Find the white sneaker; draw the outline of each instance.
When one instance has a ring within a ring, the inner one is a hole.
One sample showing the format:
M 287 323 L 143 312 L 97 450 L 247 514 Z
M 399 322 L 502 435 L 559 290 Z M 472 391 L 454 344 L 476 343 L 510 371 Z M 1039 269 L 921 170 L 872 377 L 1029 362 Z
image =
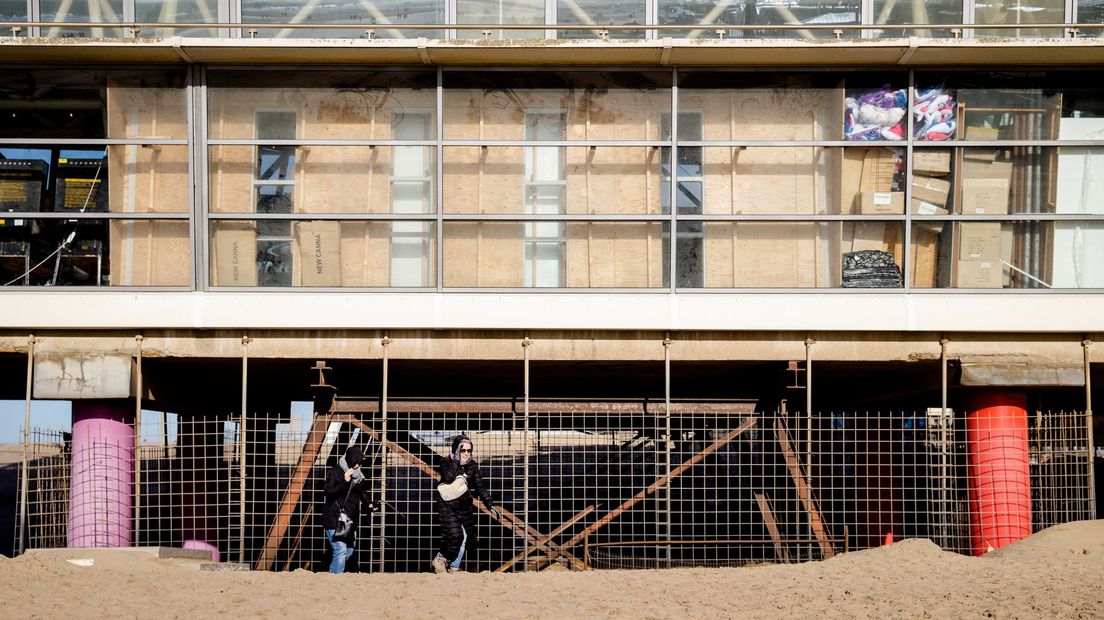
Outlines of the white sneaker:
M 433 559 L 431 562 L 431 565 L 435 573 L 440 574 L 446 574 L 448 571 L 448 564 L 446 560 L 442 555 L 438 554 Z
M 455 567 L 449 566 L 447 569 L 448 573 L 451 574 L 464 572 L 464 569 L 460 567 Z

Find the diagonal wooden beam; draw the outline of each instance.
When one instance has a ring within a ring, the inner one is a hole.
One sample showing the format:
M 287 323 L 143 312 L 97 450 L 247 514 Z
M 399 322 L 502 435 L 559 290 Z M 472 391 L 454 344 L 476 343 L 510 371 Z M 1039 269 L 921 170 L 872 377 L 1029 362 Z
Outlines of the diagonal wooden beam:
M 834 549 L 828 537 L 814 499 L 811 489 L 802 472 L 789 441 L 789 435 L 783 420 L 780 416 L 775 423 L 775 428 L 778 442 L 791 476 L 797 489 L 799 498 L 809 516 L 810 525 L 822 551 L 822 558 L 827 559 L 833 557 Z
M 780 561 L 787 563 L 791 560 L 782 542 L 782 538 L 772 511 L 769 500 L 766 498 L 764 493 L 755 492 L 753 493 L 772 541 L 775 548 L 776 556 Z
M 591 505 L 576 514 L 549 533 L 541 538 L 538 542 L 543 543 L 547 543 L 591 512 L 595 511 L 595 506 Z M 527 555 L 539 548 L 535 546 L 527 552 L 522 551 L 497 568 L 494 572 L 504 572 L 512 567 L 517 562 Z
M 499 506 L 500 517 L 495 517 L 480 500 L 474 499 L 475 506 L 490 517 L 509 529 L 519 538 L 528 539 L 533 546 L 548 553 L 552 557 L 563 556 L 581 571 L 586 567 L 583 562 L 559 546 L 547 541 L 542 542 L 543 534 L 503 507 Z M 351 424 L 385 446 L 421 471 L 435 480 L 441 479 L 438 472 L 417 456 L 391 441 L 381 439 L 379 433 L 355 417 L 348 415 L 334 415 L 333 421 Z
M 756 424 L 758 418 L 751 416 L 746 419 L 735 429 L 718 439 L 667 474 L 661 476 L 649 486 L 608 513 L 596 522 L 573 537 L 562 545 L 562 549 L 568 549 L 576 545 L 585 538 L 594 533 L 618 517 L 637 503 L 653 493 L 659 488 L 674 480 L 691 467 L 706 457 L 732 441 Z
M 288 529 L 291 516 L 299 501 L 304 487 L 324 442 L 327 429 L 335 416 L 331 413 L 321 414 L 316 413 L 310 431 L 304 444 L 300 459 L 288 485 L 256 565 L 256 570 L 270 570 L 277 551 Z

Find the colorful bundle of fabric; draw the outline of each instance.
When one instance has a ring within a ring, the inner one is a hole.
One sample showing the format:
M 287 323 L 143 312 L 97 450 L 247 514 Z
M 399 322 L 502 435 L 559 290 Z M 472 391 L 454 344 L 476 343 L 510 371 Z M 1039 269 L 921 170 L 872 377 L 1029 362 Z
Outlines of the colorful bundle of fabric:
M 903 140 L 905 131 L 904 122 L 907 104 L 907 92 L 903 89 L 894 90 L 887 85 L 879 89 L 845 98 L 845 139 L 857 141 L 884 140 Z
M 914 127 L 914 134 L 917 139 L 932 141 L 948 140 L 953 139 L 957 125 L 957 106 L 951 92 L 944 89 L 943 85 L 938 85 L 918 92 L 917 97 L 913 105 Z

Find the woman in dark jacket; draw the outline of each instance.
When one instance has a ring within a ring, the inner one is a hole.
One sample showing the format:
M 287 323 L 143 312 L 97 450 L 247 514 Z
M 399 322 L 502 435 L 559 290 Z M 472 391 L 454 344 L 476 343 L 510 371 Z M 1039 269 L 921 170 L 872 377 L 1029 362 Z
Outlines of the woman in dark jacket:
M 344 571 L 346 563 L 355 550 L 356 534 L 356 525 L 359 519 L 360 507 L 363 502 L 371 513 L 379 509 L 376 504 L 369 501 L 370 485 L 360 469 L 363 461 L 363 451 L 354 445 L 348 449 L 345 454 L 327 474 L 325 482 L 325 502 L 322 514 L 324 533 L 332 548 L 333 554 L 329 569 L 330 573 L 339 574 Z M 341 536 L 336 535 L 339 513 L 343 510 L 354 525 L 347 535 Z
M 478 464 L 472 456 L 472 441 L 464 435 L 457 435 L 453 440 L 450 454 L 440 459 L 437 470 L 441 478 L 440 482 L 442 486 L 450 485 L 454 487 L 462 476 L 468 488 L 454 498 L 448 500 L 439 488 L 436 494 L 437 511 L 441 535 L 439 550 L 430 564 L 436 573 L 457 572 L 465 552 L 471 552 L 476 546 L 475 509 L 473 501 L 473 494 L 477 496 L 496 518 L 499 516 L 483 480 Z

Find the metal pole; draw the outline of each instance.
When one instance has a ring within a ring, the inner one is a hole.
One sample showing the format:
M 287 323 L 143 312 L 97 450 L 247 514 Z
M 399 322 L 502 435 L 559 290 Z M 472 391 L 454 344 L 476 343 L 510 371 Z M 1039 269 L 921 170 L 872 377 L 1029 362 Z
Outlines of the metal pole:
M 812 359 L 811 350 L 816 341 L 811 338 L 806 338 L 804 342 L 806 350 L 806 362 L 805 366 L 806 374 L 806 472 L 811 490 L 813 486 L 813 445 L 812 436 L 813 424 L 812 393 Z M 812 523 L 808 524 L 809 537 L 813 538 Z M 795 451 L 799 449 L 797 443 L 794 447 Z
M 811 352 L 812 346 L 816 343 L 815 339 L 807 338 L 804 342 L 806 349 L 806 413 L 807 433 L 806 442 L 807 452 L 806 461 L 807 473 L 810 479 L 810 485 L 813 474 L 813 466 L 812 462 L 813 454 L 813 443 L 812 439 L 813 423 L 813 415 L 812 404 L 813 400 L 812 367 L 812 357 Z
M 378 476 L 380 481 L 379 490 L 381 500 L 386 500 L 387 482 L 386 476 L 387 456 L 388 401 L 389 391 L 389 347 L 391 340 L 386 333 L 381 340 L 382 352 L 381 418 L 380 437 L 380 463 Z M 383 573 L 386 538 L 385 534 L 387 502 L 383 501 L 380 506 L 380 528 L 378 560 L 378 571 Z
M 939 483 L 940 499 L 940 507 L 938 513 L 942 526 L 940 534 L 940 546 L 948 551 L 951 545 L 949 504 L 950 505 L 949 453 L 952 443 L 953 435 L 950 429 L 952 425 L 948 415 L 948 375 L 947 350 L 950 340 L 944 337 L 940 339 L 941 359 L 941 409 L 939 430 L 940 462 L 940 479 Z
M 941 408 L 944 419 L 947 415 L 948 393 L 948 379 L 947 356 L 947 347 L 950 341 L 946 338 L 940 338 L 941 356 Z
M 1088 477 L 1089 503 L 1089 519 L 1096 519 L 1095 484 L 1095 456 L 1091 382 L 1091 352 L 1092 340 L 1086 339 L 1082 341 L 1084 360 L 1086 415 L 1086 424 L 1088 456 Z
M 30 414 L 33 380 L 33 364 L 36 339 L 32 333 L 28 338 L 28 345 L 25 402 L 25 411 L 23 431 L 23 441 L 21 470 L 20 507 L 17 552 L 22 555 L 26 548 L 26 541 L 25 536 L 28 514 L 29 483 L 28 479 L 29 469 L 29 436 Z
M 239 463 L 239 486 L 240 490 L 239 505 L 239 562 L 245 564 L 246 518 L 246 465 L 247 399 L 248 345 L 252 340 L 249 336 L 243 336 L 241 340 L 242 369 L 241 390 L 241 403 Z
M 663 339 L 665 375 L 664 409 L 665 419 L 665 436 L 664 440 L 665 450 L 665 459 L 664 482 L 661 488 L 665 499 L 665 517 L 666 529 L 665 536 L 669 541 L 671 534 L 671 496 L 669 482 L 671 471 L 672 433 L 670 409 L 671 405 L 671 376 L 670 349 L 672 342 L 668 331 Z M 668 544 L 666 551 L 667 567 L 670 568 L 671 556 L 671 548 Z
M 524 378 L 523 393 L 524 401 L 523 405 L 524 411 L 524 419 L 523 426 L 524 430 L 523 451 L 523 518 L 526 524 L 530 522 L 530 517 L 528 512 L 529 502 L 529 433 L 530 429 L 529 410 L 529 390 L 530 386 L 529 375 L 530 370 L 529 359 L 529 348 L 532 343 L 527 334 L 522 340 L 523 354 L 523 372 Z M 523 550 L 524 554 L 523 570 L 528 572 L 529 556 L 529 537 L 525 537 L 523 541 Z
M 136 344 L 136 382 L 135 405 L 135 419 L 134 423 L 135 435 L 134 472 L 134 546 L 140 546 L 141 524 L 141 470 L 142 454 L 141 450 L 142 438 L 142 431 L 141 427 L 142 411 L 143 375 L 142 368 L 143 353 L 142 346 L 144 338 L 141 334 L 135 336 Z

